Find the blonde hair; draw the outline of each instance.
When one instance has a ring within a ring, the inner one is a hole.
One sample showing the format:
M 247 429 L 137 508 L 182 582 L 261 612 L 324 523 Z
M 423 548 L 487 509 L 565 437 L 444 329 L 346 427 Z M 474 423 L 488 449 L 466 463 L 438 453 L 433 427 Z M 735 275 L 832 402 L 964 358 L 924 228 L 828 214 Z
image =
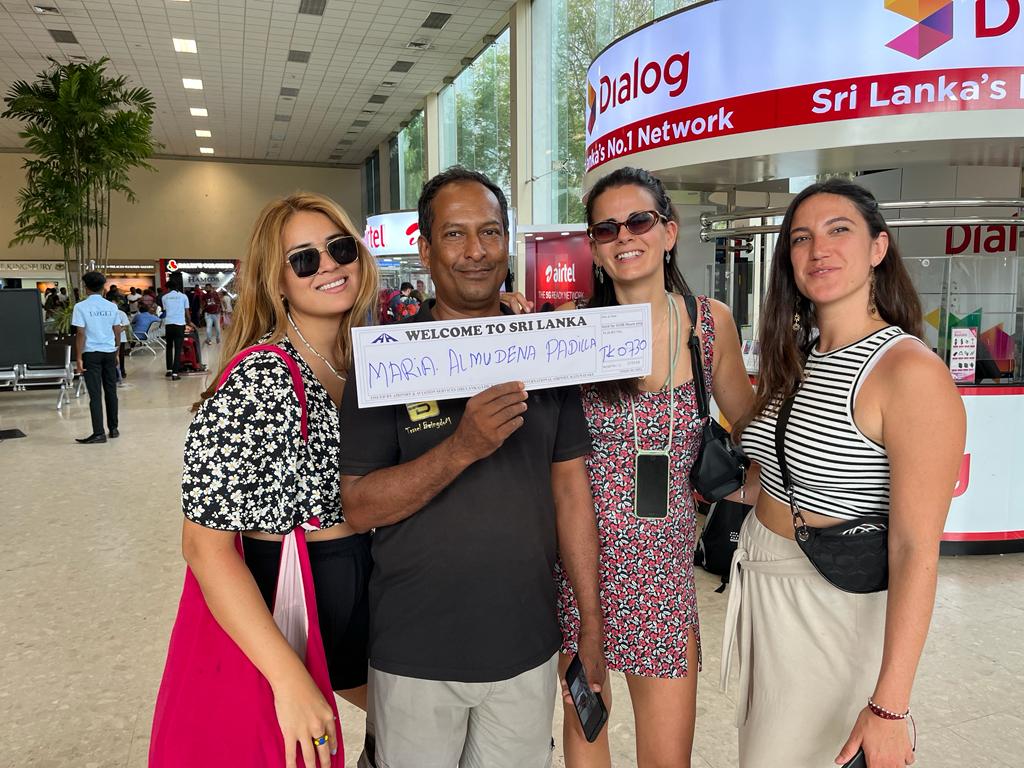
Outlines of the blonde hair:
M 346 369 L 352 365 L 350 338 L 350 328 L 367 324 L 377 294 L 378 272 L 376 260 L 370 253 L 350 217 L 337 203 L 325 196 L 308 192 L 298 192 L 286 197 L 270 201 L 257 218 L 248 246 L 246 259 L 241 265 L 237 279 L 238 291 L 230 326 L 221 349 L 220 366 L 214 379 L 202 396 L 204 400 L 213 395 L 228 363 L 241 351 L 270 333 L 269 343 L 275 343 L 285 336 L 288 325 L 286 304 L 281 291 L 282 270 L 288 269 L 282 237 L 284 228 L 292 215 L 299 211 L 322 213 L 345 234 L 353 236 L 357 244 L 360 285 L 353 305 L 340 322 L 334 351 Z

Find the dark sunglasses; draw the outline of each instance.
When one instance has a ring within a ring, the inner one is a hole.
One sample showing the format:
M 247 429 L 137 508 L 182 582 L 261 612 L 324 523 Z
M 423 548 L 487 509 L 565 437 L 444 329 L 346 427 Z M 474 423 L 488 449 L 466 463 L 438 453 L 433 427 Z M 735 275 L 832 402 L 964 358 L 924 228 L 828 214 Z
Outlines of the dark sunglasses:
M 628 216 L 626 220 L 621 222 L 611 219 L 599 222 L 589 227 L 587 231 L 590 238 L 598 243 L 610 243 L 618 238 L 620 229 L 623 225 L 632 235 L 641 235 L 651 230 L 660 221 L 668 222 L 668 218 L 659 212 L 652 210 L 635 212 Z
M 355 262 L 359 255 L 357 240 L 351 234 L 333 238 L 325 242 L 323 250 L 312 246 L 291 252 L 286 256 L 286 260 L 298 278 L 307 278 L 319 272 L 321 252 L 326 252 L 339 265 L 346 265 Z

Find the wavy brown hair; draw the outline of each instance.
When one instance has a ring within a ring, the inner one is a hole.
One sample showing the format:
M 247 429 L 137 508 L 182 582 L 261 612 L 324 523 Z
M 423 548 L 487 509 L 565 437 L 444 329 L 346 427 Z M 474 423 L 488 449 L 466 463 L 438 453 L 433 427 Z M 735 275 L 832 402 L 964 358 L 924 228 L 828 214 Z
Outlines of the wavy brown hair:
M 768 286 L 759 326 L 760 356 L 758 377 L 753 410 L 735 424 L 734 434 L 738 437 L 751 420 L 795 392 L 801 380 L 808 352 L 817 338 L 815 310 L 813 304 L 797 290 L 791 256 L 791 232 L 794 215 L 802 203 L 814 195 L 827 194 L 842 196 L 853 204 L 865 221 L 874 240 L 883 232 L 889 236 L 888 248 L 881 262 L 874 269 L 876 307 L 882 319 L 919 338 L 923 335 L 920 300 L 872 192 L 846 179 L 834 178 L 810 186 L 801 191 L 790 204 L 783 219 L 774 252 Z M 793 331 L 794 314 L 799 315 L 799 330 Z
M 203 401 L 214 394 L 226 366 L 238 352 L 258 342 L 264 336 L 270 332 L 270 344 L 284 338 L 288 326 L 286 302 L 282 296 L 281 283 L 283 270 L 288 268 L 282 236 L 284 228 L 293 214 L 299 211 L 322 213 L 344 234 L 353 236 L 357 242 L 360 285 L 353 305 L 339 323 L 335 352 L 346 368 L 351 366 L 350 332 L 352 327 L 369 324 L 369 312 L 376 299 L 378 283 L 377 262 L 369 252 L 351 218 L 337 203 L 325 196 L 308 192 L 298 192 L 287 197 L 271 201 L 258 216 L 248 246 L 246 260 L 241 264 L 238 279 L 238 294 L 229 328 L 221 350 L 219 370 L 202 396 Z
M 611 172 L 597 181 L 587 196 L 586 205 L 586 217 L 588 227 L 595 224 L 593 212 L 596 201 L 607 190 L 626 186 L 636 186 L 648 192 L 653 199 L 657 211 L 678 225 L 678 215 L 661 181 L 645 169 L 624 167 Z M 638 379 L 632 378 L 601 382 L 594 385 L 599 395 L 607 402 L 616 402 L 639 393 Z M 685 295 L 692 293 L 676 264 L 678 237 L 669 252 L 671 258 L 663 264 L 664 287 L 667 292 Z M 619 306 L 612 279 L 606 276 L 602 282 L 597 279 L 597 266 L 595 261 L 592 265 L 594 291 L 587 307 Z

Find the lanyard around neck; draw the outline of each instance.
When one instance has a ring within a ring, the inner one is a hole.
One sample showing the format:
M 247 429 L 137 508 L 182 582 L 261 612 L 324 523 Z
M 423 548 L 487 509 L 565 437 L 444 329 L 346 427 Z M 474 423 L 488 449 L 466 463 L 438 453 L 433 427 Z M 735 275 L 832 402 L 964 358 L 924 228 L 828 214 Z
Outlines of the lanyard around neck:
M 671 295 L 666 291 L 666 298 L 668 302 L 667 312 L 669 324 L 669 342 L 670 352 L 668 386 L 670 395 L 669 418 L 668 440 L 663 452 L 667 454 L 671 451 L 673 439 L 675 414 L 674 403 L 675 392 L 674 381 L 674 373 L 677 360 L 678 346 L 677 342 L 679 335 L 679 322 L 678 309 Z M 630 410 L 632 421 L 635 452 L 640 453 L 640 446 L 634 396 L 630 393 L 629 398 Z

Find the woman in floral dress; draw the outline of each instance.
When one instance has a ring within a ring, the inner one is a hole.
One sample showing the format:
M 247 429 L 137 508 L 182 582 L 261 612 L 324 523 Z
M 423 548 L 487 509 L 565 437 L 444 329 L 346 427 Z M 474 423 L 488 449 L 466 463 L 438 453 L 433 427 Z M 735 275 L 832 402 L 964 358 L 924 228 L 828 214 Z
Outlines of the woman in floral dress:
M 692 328 L 682 296 L 690 292 L 675 263 L 678 226 L 674 208 L 660 181 L 642 169 L 622 168 L 599 180 L 588 197 L 587 213 L 596 288 L 589 307 L 644 303 L 651 304 L 653 368 L 649 377 L 584 386 L 583 402 L 594 445 L 587 462 L 599 524 L 601 593 L 607 666 L 625 675 L 635 715 L 637 766 L 689 766 L 693 740 L 700 645 L 693 563 L 696 534 L 695 503 L 688 476 L 700 447 L 701 433 L 687 342 Z M 698 322 L 706 384 L 726 418 L 738 418 L 751 405 L 753 393 L 743 366 L 738 335 L 730 311 L 723 303 L 697 296 Z M 634 510 L 637 451 L 667 452 L 669 457 L 667 509 Z M 611 766 L 606 728 L 592 745 L 585 740 L 571 701 L 566 700 L 564 718 L 564 745 L 567 768 Z M 563 633 L 562 675 L 576 650 L 580 620 L 568 581 L 559 567 L 560 617 Z M 611 709 L 610 685 L 601 694 Z

